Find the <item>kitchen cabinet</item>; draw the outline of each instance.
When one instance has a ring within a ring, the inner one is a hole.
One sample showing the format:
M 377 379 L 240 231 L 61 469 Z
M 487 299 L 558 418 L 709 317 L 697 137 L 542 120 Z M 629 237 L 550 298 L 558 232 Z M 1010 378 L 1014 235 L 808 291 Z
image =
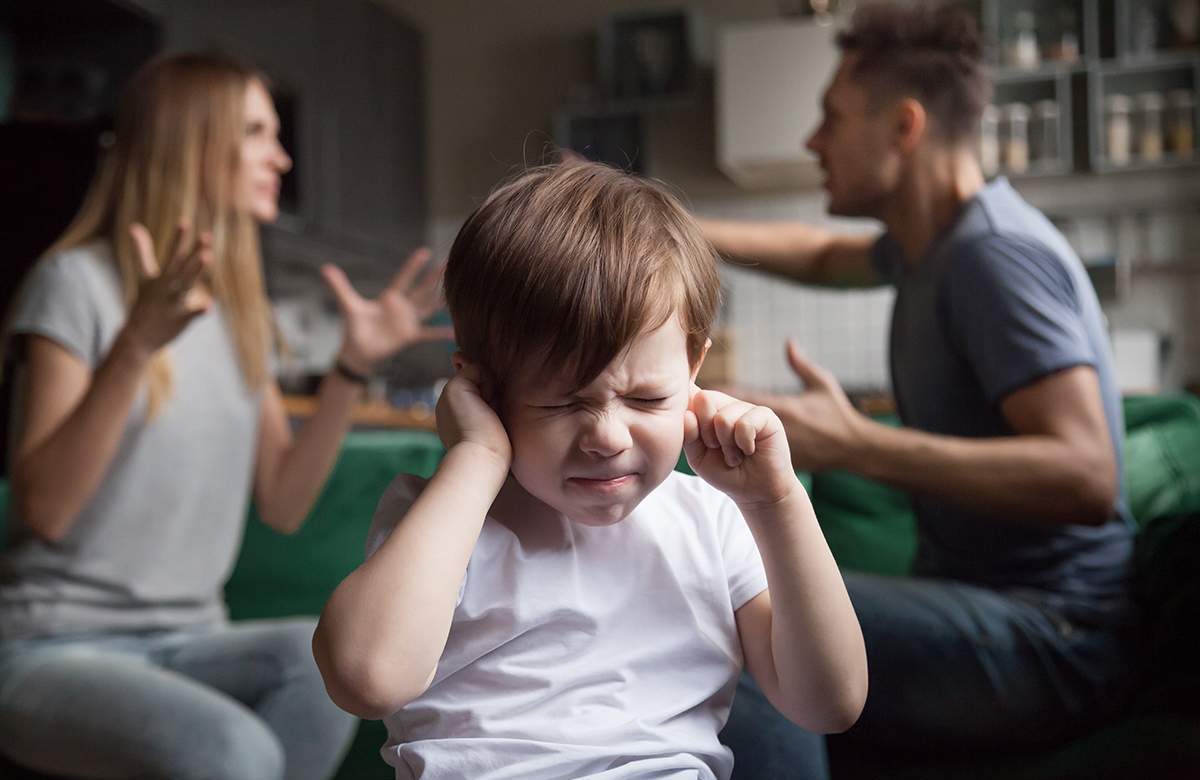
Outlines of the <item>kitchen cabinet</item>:
M 716 152 L 718 168 L 737 184 L 746 188 L 792 187 L 797 188 L 820 186 L 820 173 L 815 157 L 804 148 L 805 141 L 821 120 L 821 96 L 838 60 L 834 25 L 808 21 L 772 21 L 729 24 L 718 29 L 715 56 L 716 122 Z

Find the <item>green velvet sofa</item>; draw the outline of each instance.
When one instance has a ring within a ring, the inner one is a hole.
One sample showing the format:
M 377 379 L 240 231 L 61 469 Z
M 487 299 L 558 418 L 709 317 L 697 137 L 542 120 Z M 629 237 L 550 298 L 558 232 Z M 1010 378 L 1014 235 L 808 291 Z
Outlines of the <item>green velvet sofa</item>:
M 1126 480 L 1131 506 L 1139 523 L 1137 588 L 1145 607 L 1143 673 L 1137 703 L 1121 721 L 1056 749 L 1035 754 L 971 756 L 929 764 L 883 758 L 874 776 L 913 778 L 1010 778 L 1051 779 L 1143 776 L 1149 778 L 1200 777 L 1200 551 L 1200 399 L 1183 395 L 1126 398 Z M 365 537 L 377 499 L 396 473 L 431 474 L 443 451 L 434 434 L 421 431 L 360 431 L 349 435 L 333 474 L 305 526 L 292 537 L 279 536 L 258 522 L 249 522 L 240 558 L 225 591 L 233 619 L 318 613 L 334 586 L 361 561 Z M 803 476 L 834 555 L 844 569 L 901 575 L 909 570 L 915 549 L 915 532 L 909 500 L 898 491 L 842 471 Z M 380 722 L 364 722 L 338 775 L 339 780 L 367 780 L 393 777 L 377 754 L 386 736 Z M 0 525 L 7 489 L 0 483 Z

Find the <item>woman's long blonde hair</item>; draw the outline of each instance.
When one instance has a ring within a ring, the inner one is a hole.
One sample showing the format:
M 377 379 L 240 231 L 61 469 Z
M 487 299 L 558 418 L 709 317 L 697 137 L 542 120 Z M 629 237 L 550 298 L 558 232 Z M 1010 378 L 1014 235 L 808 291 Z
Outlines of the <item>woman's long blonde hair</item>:
M 268 351 L 271 335 L 269 307 L 264 290 L 258 227 L 249 213 L 234 206 L 235 182 L 244 127 L 244 97 L 251 80 L 267 81 L 259 72 L 235 60 L 217 55 L 188 53 L 163 56 L 142 67 L 125 90 L 117 114 L 114 144 L 101 162 L 79 211 L 49 252 L 100 240 L 110 242 L 127 307 L 135 301 L 142 275 L 128 227 L 138 221 L 153 235 L 156 258 L 165 259 L 180 220 L 191 225 L 193 239 L 201 230 L 211 231 L 214 260 L 207 280 L 215 300 L 222 305 L 246 386 L 257 389 L 266 380 Z M 149 371 L 149 413 L 153 415 L 171 396 L 172 372 L 167 348 L 153 358 Z

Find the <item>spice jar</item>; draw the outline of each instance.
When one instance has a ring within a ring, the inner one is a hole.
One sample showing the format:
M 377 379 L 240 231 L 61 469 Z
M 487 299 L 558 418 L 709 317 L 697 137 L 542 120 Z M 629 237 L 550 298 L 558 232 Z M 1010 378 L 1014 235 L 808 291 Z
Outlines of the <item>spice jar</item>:
M 1167 147 L 1170 152 L 1180 158 L 1189 158 L 1194 154 L 1195 144 L 1195 98 L 1193 93 L 1186 89 L 1171 90 L 1167 95 Z
M 984 175 L 988 177 L 994 176 L 999 171 L 1000 165 L 999 111 L 995 105 L 988 104 L 984 108 L 981 116 L 980 127 L 979 153 L 981 169 Z
M 1009 103 L 1003 107 L 1003 127 L 1004 125 L 1002 164 L 1011 173 L 1024 173 L 1029 167 L 1029 136 L 1028 131 L 1029 107 L 1022 103 Z
M 1035 103 L 1033 108 L 1029 140 L 1030 163 L 1035 166 L 1044 166 L 1056 164 L 1060 159 L 1059 143 L 1060 115 L 1058 103 L 1053 100 L 1042 100 Z
M 1058 14 L 1058 35 L 1047 48 L 1046 59 L 1066 64 L 1077 62 L 1080 56 L 1077 17 L 1074 10 L 1068 7 L 1063 7 Z
M 1144 92 L 1137 96 L 1137 145 L 1138 155 L 1141 161 L 1151 163 L 1161 161 L 1163 154 L 1163 119 L 1164 99 L 1160 92 Z
M 1010 66 L 1025 69 L 1036 69 L 1040 63 L 1040 57 L 1036 29 L 1036 19 L 1032 11 L 1020 11 L 1015 14 L 1015 28 L 1014 33 L 1006 48 L 1007 62 Z
M 1131 117 L 1132 102 L 1128 96 L 1117 93 L 1108 95 L 1105 100 L 1105 151 L 1108 163 L 1115 166 L 1124 166 L 1130 163 L 1132 134 Z

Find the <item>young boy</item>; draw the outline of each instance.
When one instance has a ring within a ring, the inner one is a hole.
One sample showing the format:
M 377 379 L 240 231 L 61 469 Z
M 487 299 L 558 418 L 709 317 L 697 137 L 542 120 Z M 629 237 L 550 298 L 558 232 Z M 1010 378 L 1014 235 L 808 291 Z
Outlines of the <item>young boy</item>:
M 805 491 L 794 474 L 782 425 L 772 412 L 694 385 L 721 292 L 713 252 L 681 205 L 658 186 L 600 165 L 580 163 L 531 170 L 498 190 L 466 221 L 451 250 L 444 283 L 460 349 L 436 414 L 446 455 L 431 480 L 399 476 L 381 500 L 368 543 L 368 560 L 339 585 L 322 614 L 313 648 L 332 700 L 359 717 L 385 719 L 391 736 L 383 752 L 399 778 L 729 778 L 733 757 L 718 741 L 743 663 L 776 708 L 809 731 L 843 731 L 855 721 L 867 695 L 866 660 L 858 623 Z M 699 479 L 672 472 L 682 448 Z

